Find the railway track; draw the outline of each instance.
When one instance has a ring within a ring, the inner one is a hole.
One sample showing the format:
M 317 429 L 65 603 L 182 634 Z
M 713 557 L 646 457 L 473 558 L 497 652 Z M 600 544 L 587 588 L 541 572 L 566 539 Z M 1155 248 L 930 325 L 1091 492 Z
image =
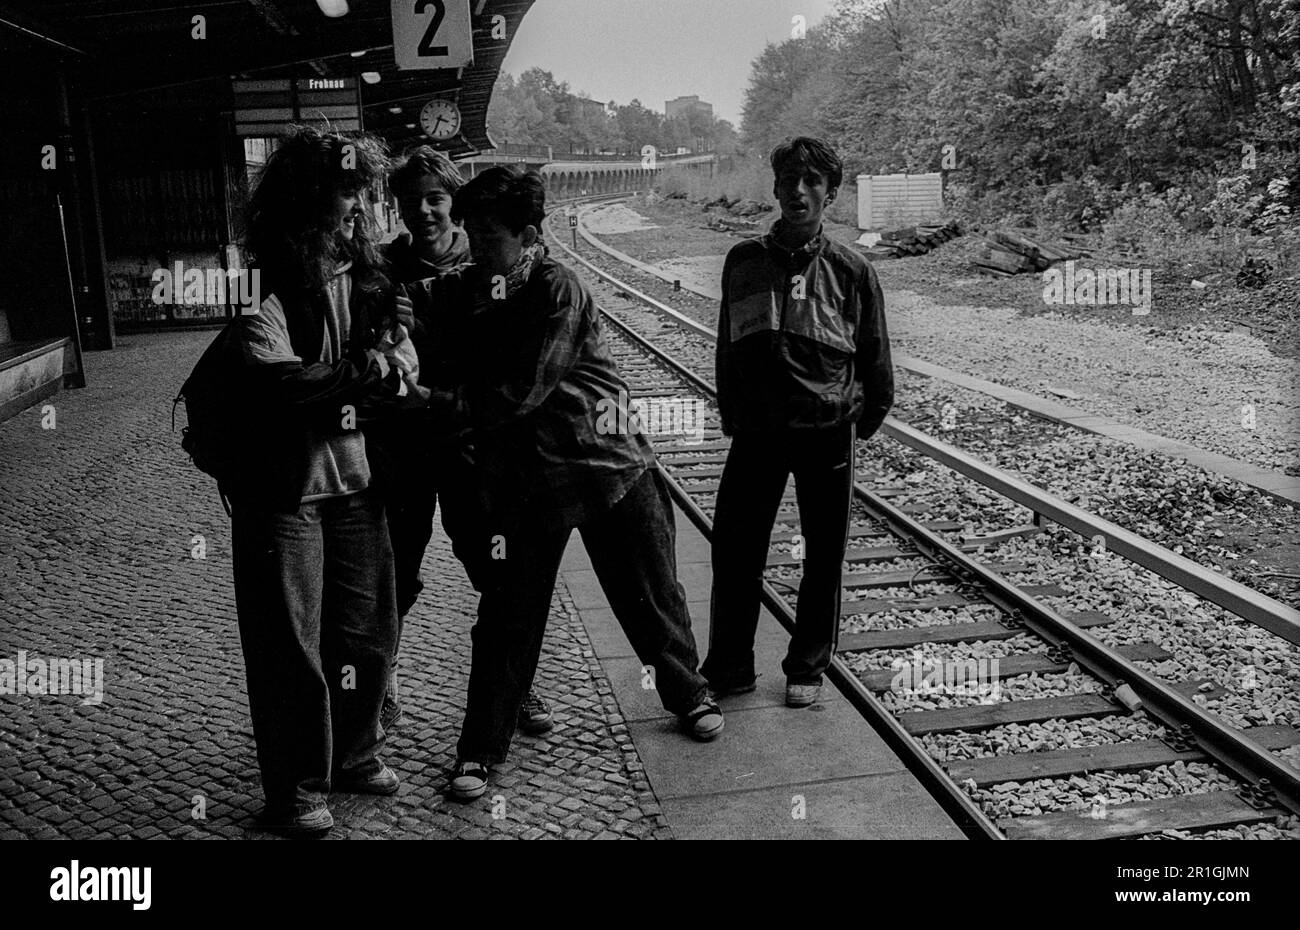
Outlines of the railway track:
M 1213 680 L 1176 674 L 1177 658 L 1142 634 L 1111 636 L 1116 621 L 1104 612 L 1050 606 L 1071 599 L 1060 579 L 1044 581 L 1038 542 L 1049 535 L 1049 521 L 1104 544 L 1096 559 L 1126 557 L 1294 643 L 1300 638 L 1296 612 L 1240 585 L 1231 584 L 1112 524 L 1107 523 L 894 421 L 885 435 L 981 483 L 985 493 L 978 516 L 960 512 L 947 492 L 927 496 L 923 487 L 855 488 L 849 548 L 845 562 L 840 643 L 829 677 L 970 836 L 985 838 L 1129 838 L 1291 823 L 1300 809 L 1300 772 L 1274 753 L 1300 745 L 1300 731 L 1285 724 L 1236 729 L 1201 705 L 1225 690 Z M 720 433 L 712 385 L 699 372 L 712 370 L 712 332 L 569 250 L 562 229 L 551 229 L 552 239 L 588 280 L 611 327 L 608 340 L 644 416 L 678 504 L 707 537 L 728 440 Z M 772 534 L 763 599 L 780 623 L 792 630 L 799 562 L 795 495 L 787 490 Z M 1066 745 L 1029 751 L 970 750 L 986 734 L 1046 727 L 1057 727 Z M 1054 800 L 1046 804 L 1018 797 L 1046 791 Z

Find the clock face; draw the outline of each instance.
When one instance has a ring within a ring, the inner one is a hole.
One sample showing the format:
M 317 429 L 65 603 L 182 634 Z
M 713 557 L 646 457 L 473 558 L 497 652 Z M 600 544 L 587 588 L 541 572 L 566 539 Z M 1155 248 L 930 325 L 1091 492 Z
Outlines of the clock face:
M 434 140 L 447 140 L 458 134 L 461 124 L 461 117 L 459 109 L 453 101 L 442 99 L 429 100 L 420 113 L 420 124 L 423 131 Z

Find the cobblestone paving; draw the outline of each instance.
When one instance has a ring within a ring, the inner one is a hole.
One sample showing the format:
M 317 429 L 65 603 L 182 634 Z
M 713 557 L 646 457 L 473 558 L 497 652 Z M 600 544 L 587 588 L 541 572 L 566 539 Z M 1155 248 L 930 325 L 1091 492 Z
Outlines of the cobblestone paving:
M 103 659 L 103 703 L 85 705 L 79 695 L 0 694 L 0 838 L 265 837 L 250 821 L 262 806 L 233 601 L 228 522 L 210 479 L 193 468 L 170 429 L 170 401 L 212 333 L 125 336 L 116 351 L 86 356 L 89 389 L 56 395 L 54 429 L 43 429 L 40 405 L 0 425 L 0 659 Z M 557 727 L 543 738 L 519 735 L 484 798 L 467 806 L 443 798 L 463 709 L 475 596 L 438 525 L 425 565 L 426 590 L 406 623 L 402 676 L 405 720 L 384 754 L 404 782 L 393 799 L 338 794 L 330 801 L 336 822 L 332 838 L 372 838 L 667 838 L 671 836 L 600 666 L 565 591 L 554 604 L 536 684 L 555 709 Z M 205 558 L 193 557 L 202 535 Z

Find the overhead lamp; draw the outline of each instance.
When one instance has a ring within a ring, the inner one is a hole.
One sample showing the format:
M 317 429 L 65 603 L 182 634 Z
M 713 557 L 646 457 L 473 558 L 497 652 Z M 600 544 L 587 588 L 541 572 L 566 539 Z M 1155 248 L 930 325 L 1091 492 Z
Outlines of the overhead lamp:
M 368 84 L 376 84 L 380 82 L 381 76 L 378 71 L 368 71 L 366 72 L 362 72 L 361 76 L 364 82 Z
M 337 18 L 346 15 L 349 11 L 349 6 L 347 0 L 316 0 L 317 5 L 320 10 L 326 17 L 333 18 Z
M 399 106 L 395 105 L 388 108 L 388 112 L 395 115 L 401 113 L 403 109 Z
M 413 129 L 416 128 L 416 123 L 412 122 L 410 123 L 405 124 L 405 128 L 409 129 Z
M 364 57 L 367 53 L 367 50 L 364 49 L 359 51 L 354 51 L 350 53 L 350 56 L 356 58 Z

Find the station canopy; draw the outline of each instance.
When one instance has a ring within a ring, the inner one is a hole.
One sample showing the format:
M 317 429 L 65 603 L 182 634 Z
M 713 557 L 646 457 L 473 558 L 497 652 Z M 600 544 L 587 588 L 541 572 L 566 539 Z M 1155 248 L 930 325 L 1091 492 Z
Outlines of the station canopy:
M 359 77 L 365 129 L 383 137 L 397 150 L 426 139 L 418 127 L 419 110 L 432 97 L 454 98 L 462 114 L 461 135 L 438 146 L 455 156 L 491 149 L 485 121 L 493 86 L 514 34 L 534 0 L 470 0 L 473 28 L 474 62 L 463 69 L 399 70 L 395 62 L 389 0 L 212 0 L 0 0 L 0 30 L 24 34 L 64 61 L 82 99 L 93 107 L 98 100 L 121 103 L 187 88 L 228 109 L 233 79 Z M 346 5 L 346 14 L 330 18 L 322 9 Z M 201 15 L 203 38 L 194 38 Z

